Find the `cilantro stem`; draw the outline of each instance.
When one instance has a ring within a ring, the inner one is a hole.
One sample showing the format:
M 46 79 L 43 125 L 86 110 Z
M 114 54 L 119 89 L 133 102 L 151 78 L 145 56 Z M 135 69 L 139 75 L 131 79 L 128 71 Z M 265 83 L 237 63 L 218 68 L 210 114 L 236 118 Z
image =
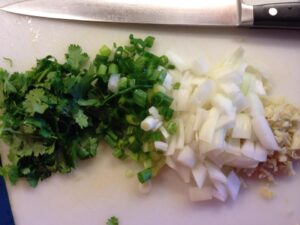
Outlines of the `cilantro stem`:
M 102 105 L 104 105 L 110 101 L 118 96 L 125 94 L 133 90 L 141 88 L 146 88 L 144 89 L 150 88 L 153 86 L 151 85 L 138 85 L 131 87 L 118 92 L 112 95 L 105 99 L 102 103 Z

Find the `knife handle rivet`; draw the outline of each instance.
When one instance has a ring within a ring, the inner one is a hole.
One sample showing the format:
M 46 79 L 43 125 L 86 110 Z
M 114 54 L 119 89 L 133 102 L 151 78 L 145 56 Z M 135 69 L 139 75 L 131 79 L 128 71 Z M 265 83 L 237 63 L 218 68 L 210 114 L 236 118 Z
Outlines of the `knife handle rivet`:
M 277 9 L 272 7 L 271 9 L 270 7 L 268 11 L 271 16 L 276 16 L 278 12 L 278 10 Z

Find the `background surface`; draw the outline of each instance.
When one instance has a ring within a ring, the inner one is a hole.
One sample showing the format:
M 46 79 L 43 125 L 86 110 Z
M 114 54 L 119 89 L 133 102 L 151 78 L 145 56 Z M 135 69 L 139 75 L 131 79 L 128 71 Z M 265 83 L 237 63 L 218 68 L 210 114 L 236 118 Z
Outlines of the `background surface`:
M 112 157 L 108 148 L 102 146 L 100 151 L 96 158 L 81 163 L 75 171 L 65 176 L 55 175 L 41 183 L 35 190 L 31 188 L 22 180 L 15 186 L 8 185 L 8 190 L 14 216 L 17 225 L 98 225 L 105 224 L 106 219 L 113 215 L 118 216 L 122 225 L 151 225 L 155 224 L 164 225 L 204 225 L 208 224 L 219 225 L 295 225 L 300 223 L 300 198 L 299 194 L 300 178 L 299 174 L 293 177 L 277 179 L 277 184 L 271 187 L 275 195 L 274 200 L 268 201 L 261 198 L 258 193 L 262 183 L 248 182 L 248 188 L 243 189 L 237 201 L 224 204 L 216 202 L 200 203 L 192 203 L 188 200 L 186 188 L 172 171 L 165 169 L 155 182 L 152 192 L 148 195 L 143 195 L 138 192 L 137 181 L 133 178 L 129 179 L 125 177 L 126 168 L 137 168 L 125 162 L 121 163 Z M 156 37 L 155 52 L 161 54 L 168 50 L 174 51 L 188 61 L 195 59 L 199 55 L 205 55 L 209 60 L 211 64 L 217 63 L 240 46 L 245 48 L 248 60 L 254 64 L 259 66 L 269 75 L 270 81 L 274 88 L 274 93 L 285 96 L 292 102 L 300 105 L 299 72 L 300 46 L 300 31 L 207 28 L 189 27 L 175 27 L 89 23 L 50 20 L 12 15 L 0 12 L 0 66 L 6 68 L 11 71 L 26 70 L 35 64 L 36 59 L 51 54 L 62 60 L 69 44 L 74 43 L 78 44 L 93 57 L 103 43 L 111 47 L 113 42 L 126 43 L 130 32 L 141 37 L 152 35 Z M 14 67 L 10 68 L 1 57 L 13 58 Z M 7 147 L 1 146 L 1 155 L 6 155 Z

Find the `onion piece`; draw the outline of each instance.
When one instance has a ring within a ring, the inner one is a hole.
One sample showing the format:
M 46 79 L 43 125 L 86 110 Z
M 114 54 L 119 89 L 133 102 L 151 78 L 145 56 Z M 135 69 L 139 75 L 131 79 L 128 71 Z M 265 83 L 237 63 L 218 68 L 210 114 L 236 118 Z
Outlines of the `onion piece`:
M 236 200 L 237 197 L 240 189 L 241 184 L 240 180 L 234 171 L 231 171 L 227 178 L 227 182 L 226 184 L 228 191 L 230 195 L 233 200 Z
M 210 109 L 206 120 L 202 126 L 202 127 L 199 133 L 199 139 L 208 143 L 211 143 L 213 139 L 213 137 L 220 114 L 219 110 L 218 110 L 214 107 Z
M 177 66 L 175 67 L 181 71 L 183 71 L 187 69 L 188 67 L 186 63 L 180 56 L 173 52 L 169 51 L 168 50 L 165 54 L 168 58 L 171 63 Z
M 207 111 L 200 107 L 198 107 L 196 111 L 195 122 L 194 120 L 193 129 L 195 131 L 199 130 L 205 120 L 208 113 Z
M 206 161 L 205 163 L 208 173 L 209 176 L 212 181 L 218 181 L 220 182 L 225 183 L 227 182 L 227 178 L 226 177 L 223 173 L 218 167 L 213 164 Z
M 168 90 L 171 90 L 172 86 L 172 82 L 173 80 L 172 76 L 168 73 L 167 73 L 164 80 L 162 85 Z
M 256 160 L 254 154 L 255 152 L 254 143 L 248 140 L 246 140 L 243 144 L 241 150 L 241 151 L 243 154 L 244 155 L 248 157 Z
M 236 108 L 233 108 L 232 112 L 228 114 L 222 114 L 219 119 L 216 126 L 216 129 L 224 128 L 225 129 L 233 128 L 235 124 L 236 116 Z
M 192 170 L 192 174 L 198 188 L 202 188 L 204 183 L 207 176 L 207 170 L 205 166 L 201 163 L 199 163 L 199 164 L 195 166 Z
M 189 191 L 189 196 L 190 200 L 194 202 L 201 201 L 211 200 L 213 197 L 213 189 L 210 187 L 204 187 L 200 188 L 194 187 L 189 187 L 188 193 Z
M 266 95 L 266 91 L 264 87 L 263 83 L 261 79 L 257 79 L 256 77 L 254 85 L 254 92 L 259 95 L 261 96 L 265 96 Z
M 182 119 L 180 118 L 179 118 L 177 123 L 178 125 L 178 131 L 176 136 L 177 138 L 176 148 L 178 149 L 182 149 L 184 146 L 185 135 L 184 130 L 184 124 Z
M 254 159 L 258 161 L 263 162 L 267 161 L 267 157 L 268 153 L 266 149 L 258 142 L 255 145 L 254 155 Z
M 218 86 L 221 92 L 222 92 L 226 95 L 232 98 L 233 97 L 239 93 L 240 91 L 240 87 L 239 89 L 238 85 L 233 82 L 222 82 L 218 84 Z
M 280 150 L 280 148 L 277 143 L 272 131 L 265 117 L 261 115 L 256 115 L 252 120 L 252 125 L 256 136 L 262 145 L 262 146 L 268 150 Z
M 240 154 L 241 156 L 241 146 L 240 139 L 229 139 L 227 143 L 226 143 L 224 148 L 225 152 L 239 156 Z
M 165 155 L 168 155 L 169 156 L 174 154 L 176 149 L 177 141 L 177 140 L 176 136 L 171 136 L 171 137 L 168 142 L 168 149 Z
M 232 134 L 232 138 L 245 139 L 249 139 L 251 138 L 252 128 L 251 120 L 249 116 L 249 115 L 242 113 L 238 113 L 240 114 L 237 114 L 235 123 Z
M 245 95 L 241 92 L 238 92 L 240 93 L 236 93 L 238 94 L 234 96 L 232 100 L 233 104 L 236 108 L 237 113 L 238 112 L 241 112 L 249 107 L 249 104 L 248 100 Z
M 221 201 L 225 202 L 228 196 L 228 193 L 226 188 L 224 184 L 215 181 L 214 183 L 213 181 L 213 183 L 215 187 L 215 189 L 213 191 L 213 197 Z
M 208 70 L 209 70 L 209 66 L 207 60 L 203 57 L 199 57 L 198 59 L 193 62 L 192 61 L 191 70 L 195 75 L 203 75 L 207 74 Z
M 237 168 L 256 168 L 258 164 L 258 161 L 256 160 L 251 159 L 243 155 L 238 156 L 232 155 L 232 159 L 228 158 L 228 162 L 225 163 L 226 165 Z
M 176 110 L 179 111 L 186 111 L 189 107 L 188 108 L 190 96 L 190 89 L 185 89 L 181 88 L 183 89 L 179 89 L 177 93 L 177 97 L 176 101 L 177 103 Z
M 300 129 L 298 129 L 294 134 L 292 140 L 291 149 L 294 150 L 299 150 L 300 148 Z
M 210 98 L 213 94 L 215 90 L 215 82 L 212 80 L 207 79 L 203 84 L 199 85 L 194 91 L 191 97 L 191 98 L 194 102 L 200 106 L 204 105 Z
M 197 159 L 195 154 L 193 150 L 189 146 L 185 146 L 180 152 L 177 157 L 177 161 L 190 168 L 193 168 L 195 166 L 196 162 Z
M 221 94 L 218 93 L 214 95 L 211 100 L 213 105 L 213 106 L 217 107 L 220 111 L 221 112 L 225 112 L 227 115 L 232 113 L 234 111 L 233 106 L 233 105 L 230 99 Z
M 253 93 L 249 93 L 247 97 L 249 103 L 250 109 L 250 113 L 252 117 L 255 117 L 257 115 L 264 115 L 264 107 L 262 103 L 257 95 Z

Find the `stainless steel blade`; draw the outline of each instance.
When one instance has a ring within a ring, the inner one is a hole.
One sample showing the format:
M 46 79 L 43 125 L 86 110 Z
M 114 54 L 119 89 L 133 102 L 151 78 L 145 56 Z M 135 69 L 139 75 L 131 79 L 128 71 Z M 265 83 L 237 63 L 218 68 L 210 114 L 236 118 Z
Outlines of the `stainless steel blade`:
M 122 23 L 137 23 L 156 24 L 179 25 L 193 25 L 216 26 L 235 26 L 239 25 L 240 19 L 239 10 L 240 12 L 240 4 L 239 0 L 50 0 L 29 0 L 5 6 L 0 9 L 9 12 L 26 15 L 61 19 L 88 21 L 113 22 Z

